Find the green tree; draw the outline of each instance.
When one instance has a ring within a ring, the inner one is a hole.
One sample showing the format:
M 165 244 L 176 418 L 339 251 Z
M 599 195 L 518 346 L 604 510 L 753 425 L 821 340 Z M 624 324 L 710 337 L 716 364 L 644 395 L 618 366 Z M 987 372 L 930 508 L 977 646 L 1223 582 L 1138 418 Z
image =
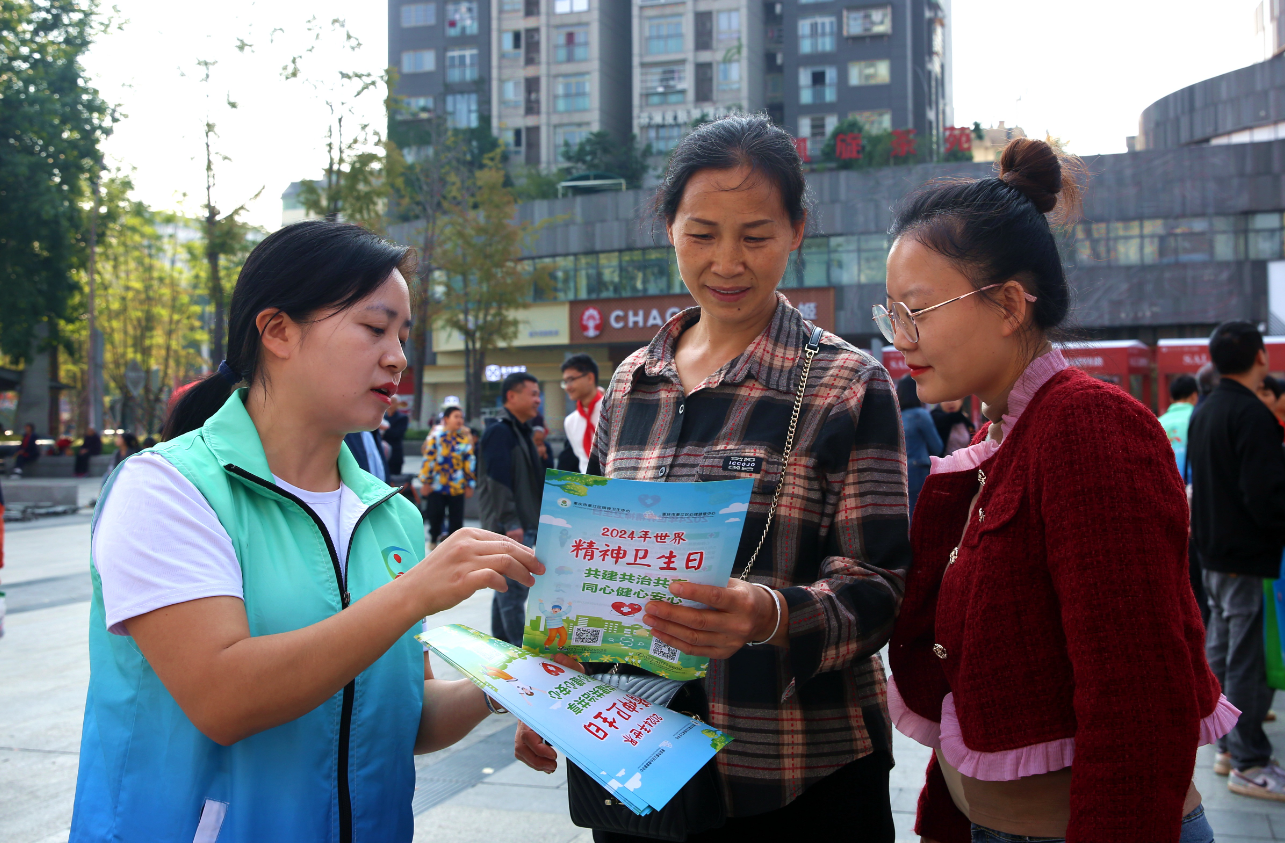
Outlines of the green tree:
M 326 107 L 329 114 L 326 136 L 327 163 L 322 180 L 302 182 L 299 202 L 309 212 L 327 219 L 343 219 L 375 231 L 383 231 L 387 189 L 384 183 L 385 154 L 384 141 L 379 131 L 361 119 L 356 106 L 374 91 L 390 89 L 395 78 L 388 72 L 374 73 L 335 69 L 331 58 L 333 51 L 355 52 L 363 48 L 360 40 L 348 29 L 344 20 L 337 18 L 325 23 L 314 16 L 307 21 L 306 28 L 313 42 L 301 54 L 291 57 L 282 68 L 281 75 L 285 80 L 296 80 L 310 88 Z
M 205 368 L 199 349 L 207 337 L 202 325 L 201 310 L 196 300 L 204 288 L 200 250 L 185 249 L 181 242 L 185 233 L 195 242 L 203 222 L 153 211 L 129 195 L 132 186 L 128 179 L 118 175 L 104 182 L 98 222 L 97 284 L 98 326 L 103 335 L 103 372 L 117 425 L 128 425 L 142 431 L 158 431 L 162 423 L 166 400 L 174 383 L 194 378 Z M 126 386 L 126 372 L 132 361 L 146 374 L 140 395 L 135 396 Z M 88 382 L 83 362 L 64 371 L 61 377 L 82 385 Z
M 573 148 L 566 143 L 563 154 L 564 161 L 574 165 L 581 171 L 608 172 L 625 179 L 627 188 L 639 188 L 650 167 L 647 160 L 653 153 L 650 143 L 640 149 L 637 136 L 631 133 L 625 143 L 621 143 L 614 135 L 606 131 L 598 131 L 589 134 Z
M 894 137 L 892 131 L 872 134 L 865 132 L 863 125 L 857 118 L 850 117 L 838 123 L 826 139 L 818 156 L 813 159 L 826 167 L 838 169 L 867 169 L 890 166 L 900 166 L 921 163 L 930 159 L 930 152 L 924 148 L 926 140 L 916 137 L 916 154 L 893 157 Z M 856 132 L 862 135 L 861 158 L 839 159 L 836 153 L 837 135 Z
M 0 0 L 0 285 L 0 352 L 14 359 L 25 359 L 32 353 L 38 325 L 47 325 L 47 344 L 65 343 L 69 307 L 79 292 L 74 270 L 84 262 L 81 234 L 85 227 L 89 181 L 100 165 L 99 143 L 110 131 L 109 109 L 84 79 L 80 61 L 95 36 L 109 25 L 96 17 L 96 4 L 69 0 Z
M 516 201 L 513 194 L 505 185 L 506 174 L 502 163 L 502 148 L 486 155 L 483 168 L 473 173 L 451 174 L 448 181 L 441 228 L 435 250 L 436 262 L 445 278 L 438 325 L 458 333 L 463 340 L 465 357 L 466 417 L 475 418 L 479 415 L 483 372 L 487 352 L 515 340 L 519 324 L 517 313 L 531 301 L 533 292 L 549 287 L 548 271 L 542 268 L 529 273 L 523 271 L 517 260 L 548 220 L 541 224 L 515 223 Z
M 248 250 L 250 228 L 238 218 L 245 212 L 249 201 L 254 201 L 262 192 L 263 187 L 249 200 L 227 213 L 222 213 L 214 201 L 217 178 L 216 162 L 230 163 L 230 158 L 216 151 L 214 143 L 217 136 L 216 125 L 211 118 L 211 72 L 217 62 L 199 59 L 196 63 L 203 71 L 202 82 L 205 92 L 207 109 L 204 127 L 205 187 L 204 219 L 201 229 L 204 243 L 203 256 L 206 266 L 205 293 L 213 310 L 210 331 L 211 367 L 217 367 L 225 357 L 227 291 L 223 279 L 236 277 L 236 273 L 226 273 L 224 265 L 232 260 L 238 267 Z M 237 109 L 237 103 L 226 93 L 225 104 L 228 109 Z

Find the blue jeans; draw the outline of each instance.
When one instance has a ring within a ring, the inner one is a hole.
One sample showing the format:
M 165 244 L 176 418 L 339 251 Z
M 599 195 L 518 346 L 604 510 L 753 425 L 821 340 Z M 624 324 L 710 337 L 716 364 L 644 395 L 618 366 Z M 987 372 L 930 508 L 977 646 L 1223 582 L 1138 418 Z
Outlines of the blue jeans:
M 492 636 L 521 647 L 526 617 L 526 605 L 529 588 L 521 583 L 506 577 L 507 592 L 494 592 L 492 607 Z M 523 544 L 529 547 L 534 547 L 536 539 L 536 530 L 525 530 Z
M 1205 816 L 1203 805 L 1198 807 L 1183 818 L 1180 837 L 1177 843 L 1215 843 L 1214 833 Z M 974 824 L 972 828 L 972 843 L 1064 843 L 1064 838 L 1033 837 L 1020 835 L 1014 835 L 991 830 Z

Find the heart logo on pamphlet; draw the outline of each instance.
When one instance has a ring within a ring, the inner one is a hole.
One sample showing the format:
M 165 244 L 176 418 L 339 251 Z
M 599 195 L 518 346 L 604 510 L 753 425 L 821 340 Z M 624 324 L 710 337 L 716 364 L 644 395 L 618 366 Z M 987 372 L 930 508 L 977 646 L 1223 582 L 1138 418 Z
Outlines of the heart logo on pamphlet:
M 565 672 L 565 669 L 550 663 L 543 663 L 542 666 L 545 672 L 555 677 Z
M 661 501 L 661 497 L 658 495 L 643 494 L 638 497 L 638 501 L 645 507 L 652 507 Z
M 631 616 L 643 610 L 640 604 L 633 603 L 627 604 L 622 602 L 614 602 L 611 607 L 615 612 L 624 616 Z

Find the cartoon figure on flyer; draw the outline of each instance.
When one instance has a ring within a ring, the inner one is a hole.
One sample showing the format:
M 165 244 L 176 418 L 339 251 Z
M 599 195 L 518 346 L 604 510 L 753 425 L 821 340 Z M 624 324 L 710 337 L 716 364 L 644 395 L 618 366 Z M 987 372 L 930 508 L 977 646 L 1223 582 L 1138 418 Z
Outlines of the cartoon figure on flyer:
M 567 646 L 568 640 L 565 618 L 572 605 L 569 600 L 565 606 L 558 603 L 553 604 L 546 610 L 543 600 L 539 600 L 539 611 L 545 618 L 547 636 L 542 647 L 546 649 L 550 648 L 553 642 L 557 641 L 556 649 L 560 650 Z

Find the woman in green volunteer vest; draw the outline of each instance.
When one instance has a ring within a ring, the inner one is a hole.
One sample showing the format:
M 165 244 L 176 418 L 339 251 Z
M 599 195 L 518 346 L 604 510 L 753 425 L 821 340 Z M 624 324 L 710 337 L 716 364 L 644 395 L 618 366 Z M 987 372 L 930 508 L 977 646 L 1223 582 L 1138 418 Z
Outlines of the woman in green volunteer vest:
M 458 530 L 425 558 L 422 520 L 409 502 L 359 467 L 342 441 L 346 433 L 376 429 L 405 369 L 411 307 L 406 279 L 413 270 L 413 254 L 353 225 L 311 220 L 283 228 L 255 247 L 240 275 L 230 305 L 227 361 L 185 393 L 171 412 L 164 443 L 123 462 L 104 486 L 92 532 L 91 672 L 71 840 L 411 840 L 414 755 L 453 744 L 487 715 L 490 702 L 470 682 L 434 680 L 426 654 L 413 637 L 422 620 L 487 587 L 504 590 L 504 576 L 529 584 L 543 569 L 530 550 L 509 538 L 476 529 Z

